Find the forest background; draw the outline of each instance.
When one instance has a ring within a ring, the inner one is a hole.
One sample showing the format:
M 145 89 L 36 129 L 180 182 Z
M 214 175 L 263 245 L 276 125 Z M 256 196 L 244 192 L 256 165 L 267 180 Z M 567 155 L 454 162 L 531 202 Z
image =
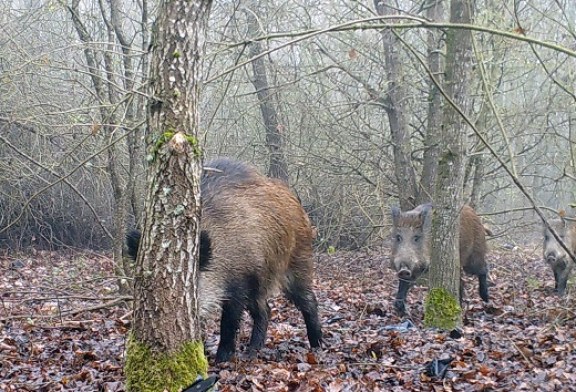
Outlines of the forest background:
M 211 15 L 201 108 L 205 158 L 230 156 L 259 165 L 263 171 L 288 180 L 319 229 L 319 249 L 354 249 L 380 245 L 389 233 L 389 205 L 408 207 L 426 199 L 435 159 L 433 148 L 442 108 L 441 96 L 429 75 L 441 76 L 446 10 L 442 3 L 403 1 L 388 4 L 341 1 L 274 2 L 215 2 Z M 148 1 L 124 2 L 117 0 L 90 2 L 73 1 L 69 3 L 34 1 L 2 2 L 0 42 L 0 246 L 16 250 L 32 247 L 114 249 L 115 259 L 120 263 L 123 231 L 141 216 L 144 193 L 145 76 L 148 71 L 151 20 L 157 4 Z M 567 1 L 486 1 L 475 1 L 475 23 L 486 31 L 474 31 L 471 78 L 467 91 L 468 116 L 490 149 L 468 128 L 466 142 L 465 197 L 506 242 L 523 244 L 540 238 L 540 221 L 510 175 L 551 215 L 574 202 L 575 157 L 574 140 L 576 8 Z M 431 28 L 422 28 L 430 20 L 439 22 Z M 399 28 L 381 30 L 384 22 Z

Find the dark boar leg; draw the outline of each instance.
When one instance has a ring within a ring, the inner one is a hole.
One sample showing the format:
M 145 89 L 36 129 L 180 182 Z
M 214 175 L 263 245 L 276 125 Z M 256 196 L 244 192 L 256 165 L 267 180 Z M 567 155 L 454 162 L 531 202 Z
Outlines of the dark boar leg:
M 300 310 L 304 318 L 307 330 L 308 339 L 311 347 L 320 347 L 322 342 L 322 333 L 318 313 L 317 300 L 314 293 L 311 288 L 299 281 L 293 278 L 288 287 L 285 293 L 286 297 Z
M 217 351 L 216 358 L 216 362 L 225 362 L 230 360 L 234 354 L 237 334 L 244 309 L 244 305 L 236 301 L 228 300 L 223 302 L 222 307 L 222 313 L 220 327 L 220 340 Z
M 248 350 L 250 357 L 255 357 L 257 352 L 263 347 L 265 342 L 271 310 L 265 298 L 262 296 L 250 302 L 248 306 L 248 310 L 253 320 L 252 332 Z
M 479 286 L 479 294 L 482 299 L 485 303 L 489 301 L 488 288 L 488 283 L 487 274 L 480 274 L 479 276 L 478 274 Z
M 558 283 L 560 279 L 558 271 L 555 268 L 553 271 L 555 280 L 555 284 L 554 289 L 556 291 L 558 291 Z
M 565 293 L 569 274 L 566 269 L 560 271 L 556 270 L 554 271 L 556 279 L 556 290 L 559 296 L 563 296 Z
M 408 281 L 404 279 L 399 279 L 399 285 L 398 290 L 394 304 L 395 309 L 397 310 L 399 314 L 403 315 L 406 313 L 405 308 L 405 303 L 408 292 L 411 288 L 412 282 Z

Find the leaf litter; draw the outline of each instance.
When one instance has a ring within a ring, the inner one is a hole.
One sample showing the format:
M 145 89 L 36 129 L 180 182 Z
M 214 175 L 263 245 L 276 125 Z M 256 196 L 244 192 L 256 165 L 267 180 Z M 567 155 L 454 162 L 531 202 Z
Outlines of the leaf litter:
M 218 377 L 217 391 L 290 391 L 299 392 L 332 391 L 555 391 L 576 389 L 576 304 L 572 292 L 561 298 L 553 294 L 553 274 L 538 253 L 502 248 L 489 253 L 493 285 L 490 289 L 491 302 L 484 305 L 477 295 L 477 280 L 470 277 L 465 278 L 466 306 L 462 328 L 456 331 L 443 331 L 424 328 L 422 304 L 427 290 L 425 286 L 415 286 L 408 298 L 409 317 L 399 318 L 392 307 L 398 281 L 389 267 L 388 251 L 346 252 L 318 255 L 316 289 L 324 332 L 324 346 L 318 350 L 310 350 L 302 317 L 294 306 L 281 297 L 270 300 L 272 314 L 266 346 L 255 359 L 248 359 L 245 351 L 249 337 L 249 320 L 246 316 L 239 335 L 238 355 L 231 363 L 213 364 L 218 338 L 218 320 L 207 321 L 205 347 L 211 364 L 210 373 Z M 116 294 L 117 286 L 111 258 L 96 253 L 36 252 L 32 255 L 0 256 L 0 391 L 125 391 L 123 370 L 125 343 L 131 320 L 131 303 Z

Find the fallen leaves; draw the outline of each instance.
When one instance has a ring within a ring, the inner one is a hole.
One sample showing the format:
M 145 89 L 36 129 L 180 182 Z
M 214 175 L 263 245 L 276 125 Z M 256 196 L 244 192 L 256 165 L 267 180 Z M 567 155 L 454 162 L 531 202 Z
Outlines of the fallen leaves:
M 558 298 L 551 293 L 552 273 L 537 254 L 503 249 L 491 253 L 489 258 L 492 268 L 491 304 L 485 305 L 476 298 L 477 280 L 466 277 L 467 310 L 461 330 L 448 332 L 425 329 L 422 325 L 422 304 L 427 288 L 417 285 L 410 293 L 407 304 L 411 313 L 410 319 L 399 319 L 392 307 L 397 281 L 386 265 L 388 253 L 337 253 L 319 256 L 316 289 L 326 342 L 321 350 L 309 350 L 303 318 L 296 308 L 281 297 L 270 300 L 272 318 L 265 347 L 254 360 L 244 356 L 249 336 L 249 322 L 243 323 L 239 337 L 239 352 L 234 361 L 211 366 L 211 372 L 219 376 L 219 391 L 340 391 L 457 391 L 562 390 L 576 382 L 576 309 L 573 296 Z M 126 334 L 130 324 L 130 312 L 111 296 L 116 284 L 108 258 L 91 254 L 60 254 L 53 252 L 37 252 L 34 257 L 0 258 L 0 318 L 4 319 L 0 333 L 0 391 L 124 391 L 123 365 Z M 209 359 L 213 360 L 218 340 L 216 319 L 207 322 L 206 347 Z M 442 358 L 452 358 L 443 378 L 426 375 L 426 365 Z

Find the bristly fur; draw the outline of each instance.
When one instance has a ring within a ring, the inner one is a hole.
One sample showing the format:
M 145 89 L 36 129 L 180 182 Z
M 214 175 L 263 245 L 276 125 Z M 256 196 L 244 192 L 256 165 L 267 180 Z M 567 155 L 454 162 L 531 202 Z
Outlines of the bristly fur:
M 430 263 L 430 244 L 432 213 L 432 204 L 423 204 L 410 211 L 403 212 L 397 207 L 392 207 L 392 217 L 393 225 L 392 265 L 395 270 L 404 273 L 399 281 L 399 287 L 395 303 L 395 307 L 400 313 L 404 313 L 405 309 L 404 301 L 411 286 L 423 272 L 427 271 Z M 479 294 L 484 301 L 489 301 L 487 276 L 488 272 L 488 266 L 485 259 L 487 249 L 486 242 L 486 231 L 480 219 L 472 208 L 468 206 L 463 206 L 460 216 L 460 260 L 461 266 L 466 273 L 478 276 L 479 282 Z M 410 278 L 406 278 L 406 270 L 411 271 Z M 463 292 L 461 284 L 461 297 Z
M 543 255 L 544 259 L 550 266 L 553 272 L 555 280 L 555 290 L 561 297 L 565 294 L 567 282 L 574 267 L 574 263 L 569 255 L 560 245 L 546 227 L 544 227 L 544 234 Z M 574 222 L 564 218 L 554 219 L 549 221 L 550 225 L 562 239 L 567 248 L 574 254 L 576 254 L 576 225 Z
M 222 309 L 220 341 L 216 357 L 216 361 L 227 361 L 234 355 L 236 343 L 236 336 L 244 310 L 248 310 L 254 322 L 249 347 L 250 352 L 254 353 L 264 345 L 270 312 L 267 300 L 280 288 L 302 313 L 306 324 L 309 341 L 312 347 L 321 346 L 322 334 L 317 309 L 317 302 L 312 287 L 314 267 L 312 245 L 314 234 L 308 216 L 295 196 L 284 183 L 262 175 L 255 167 L 226 158 L 222 158 L 207 163 L 201 180 L 202 206 L 200 252 L 201 270 L 199 279 L 200 317 L 208 317 L 219 304 Z M 127 238 L 130 253 L 137 251 L 137 245 L 133 238 Z

